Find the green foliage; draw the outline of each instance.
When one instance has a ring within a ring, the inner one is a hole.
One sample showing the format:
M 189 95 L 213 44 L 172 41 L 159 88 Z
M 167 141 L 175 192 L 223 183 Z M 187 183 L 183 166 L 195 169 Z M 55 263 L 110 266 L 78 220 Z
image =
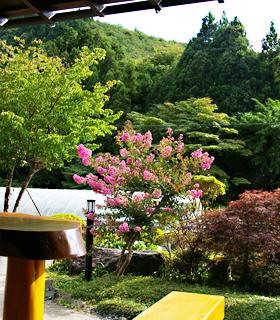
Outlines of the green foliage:
M 207 278 L 209 269 L 207 263 L 209 259 L 201 250 L 194 249 L 196 250 L 189 250 L 181 251 L 177 252 L 168 267 L 170 273 L 170 277 L 175 279 L 178 278 L 182 280 L 186 280 L 191 283 L 200 283 L 204 282 Z
M 262 39 L 262 51 L 265 52 L 272 50 L 276 50 L 276 48 L 280 46 L 280 39 L 278 39 L 278 35 L 274 27 L 274 23 L 275 22 L 271 21 L 270 32 L 267 34 L 266 34 L 265 38 Z
M 253 287 L 253 289 L 257 291 L 258 292 L 263 292 L 268 295 L 271 296 L 280 295 L 280 264 L 271 263 L 269 264 L 262 265 L 264 264 L 262 264 L 254 266 L 250 271 L 249 277 L 249 281 Z
M 80 141 L 81 137 L 87 136 L 89 140 L 93 140 L 99 135 L 109 131 L 113 128 L 110 123 L 117 119 L 120 115 L 113 115 L 111 111 L 102 109 L 105 102 L 108 98 L 105 94 L 114 83 L 110 83 L 104 87 L 97 84 L 93 93 L 82 89 L 81 82 L 91 74 L 89 67 L 100 59 L 104 58 L 105 52 L 100 49 L 91 52 L 85 47 L 81 50 L 80 57 L 72 67 L 66 68 L 59 58 L 49 58 L 41 48 L 35 46 L 25 49 L 22 40 L 19 47 L 8 46 L 5 41 L 1 42 L 1 88 L 0 92 L 1 102 L 0 108 L 1 114 L 1 143 L 0 156 L 1 160 L 11 163 L 24 159 L 30 165 L 37 162 L 37 166 L 53 168 L 62 166 L 64 161 L 70 161 L 76 154 L 76 146 Z M 97 144 L 92 147 L 97 149 Z M 8 130 L 9 127 L 16 130 Z
M 134 125 L 140 125 L 146 127 L 159 125 L 165 127 L 160 130 L 162 135 L 168 126 L 173 128 L 175 135 L 182 133 L 185 135 L 184 139 L 186 152 L 191 152 L 201 147 L 205 150 L 218 154 L 222 151 L 230 152 L 231 150 L 245 155 L 244 144 L 241 140 L 231 139 L 238 134 L 237 130 L 229 126 L 236 120 L 230 117 L 226 114 L 217 112 L 218 108 L 217 105 L 213 104 L 210 98 L 202 98 L 200 99 L 192 98 L 185 101 L 179 101 L 174 104 L 170 103 L 161 104 L 156 106 L 153 111 L 145 115 L 134 112 L 128 114 L 128 117 L 133 120 Z M 153 127 L 148 128 L 154 133 L 153 132 Z
M 224 14 L 220 23 L 215 22 L 213 15 L 210 12 L 203 20 L 201 29 L 196 38 L 190 40 L 177 65 L 157 80 L 149 95 L 149 103 L 157 103 L 182 101 L 194 97 L 198 98 L 205 97 L 211 97 L 214 103 L 218 105 L 220 110 L 230 115 L 232 115 L 239 111 L 250 111 L 254 107 L 250 97 L 258 97 L 259 93 L 259 86 L 262 80 L 259 76 L 260 75 L 258 55 L 248 47 L 250 42 L 246 39 L 244 28 L 236 16 L 230 24 Z
M 98 304 L 98 309 L 99 313 L 104 314 L 116 314 L 120 316 L 130 317 L 134 317 L 136 316 L 143 311 L 143 306 L 141 303 L 118 297 L 116 298 L 110 299 L 102 301 Z
M 257 166 L 261 172 L 271 172 L 271 189 L 274 189 L 274 179 L 280 172 L 280 165 L 279 161 L 280 157 L 278 150 L 279 150 L 280 120 L 280 101 L 276 100 L 268 99 L 267 103 L 263 104 L 256 99 L 253 99 L 256 105 L 254 110 L 240 115 L 240 122 L 248 125 L 241 133 L 247 145 L 252 151 L 254 155 L 251 160 L 253 165 Z
M 204 209 L 211 207 L 212 209 L 213 205 L 213 204 L 217 197 L 225 194 L 226 192 L 225 185 L 214 177 L 212 176 L 208 176 L 198 175 L 194 177 L 194 182 L 199 184 L 200 187 L 203 192 L 201 199 L 202 205 Z
M 67 213 L 63 213 L 61 214 L 53 214 L 52 217 L 55 217 L 65 219 L 73 220 L 81 222 L 82 225 L 85 226 L 86 226 L 86 222 L 81 218 L 74 214 L 69 214 L 71 213 L 65 214 Z
M 241 185 L 239 184 L 243 184 L 250 185 L 251 183 L 251 182 L 244 178 L 241 178 L 235 177 L 232 179 L 232 183 L 236 186 Z
M 143 311 L 160 299 L 172 291 L 177 291 L 219 295 L 225 296 L 225 320 L 232 320 L 241 319 L 248 320 L 274 320 L 280 318 L 279 297 L 274 297 L 260 296 L 256 294 L 242 293 L 235 289 L 226 286 L 217 288 L 160 278 L 150 277 L 137 277 L 129 276 L 117 277 L 113 275 L 106 275 L 99 278 L 95 278 L 91 281 L 85 281 L 82 275 L 74 277 L 47 272 L 47 277 L 54 278 L 53 286 L 58 289 L 60 293 L 69 293 L 73 299 L 81 299 L 91 305 L 97 305 L 98 310 L 107 314 L 117 314 L 135 315 Z
M 71 161 L 76 155 L 76 146 L 84 139 L 91 141 L 95 140 L 97 136 L 110 132 L 114 127 L 110 124 L 118 119 L 120 114 L 113 114 L 112 110 L 102 108 L 109 97 L 105 94 L 116 82 L 108 82 L 104 87 L 97 83 L 92 92 L 83 89 L 82 82 L 92 74 L 89 67 L 105 56 L 104 50 L 96 49 L 90 52 L 86 46 L 82 48 L 79 56 L 71 67 L 67 67 L 59 57 L 49 57 L 40 46 L 42 41 L 34 41 L 33 46 L 25 48 L 23 40 L 17 38 L 18 46 L 7 45 L 5 40 L 0 42 L 0 159 L 4 168 L 11 171 L 8 181 L 12 182 L 12 170 L 18 164 L 30 166 L 30 171 L 23 185 L 22 190 L 26 188 L 34 174 L 44 168 L 52 169 L 63 166 L 65 161 Z M 22 193 L 20 193 L 13 210 L 16 211 Z M 92 144 L 92 149 L 98 148 L 98 144 Z M 7 210 L 5 201 L 5 210 Z
M 48 270 L 55 272 L 58 272 L 64 274 L 68 274 L 68 268 L 71 261 L 71 259 L 55 259 L 57 260 L 53 260 L 51 265 L 48 268 Z

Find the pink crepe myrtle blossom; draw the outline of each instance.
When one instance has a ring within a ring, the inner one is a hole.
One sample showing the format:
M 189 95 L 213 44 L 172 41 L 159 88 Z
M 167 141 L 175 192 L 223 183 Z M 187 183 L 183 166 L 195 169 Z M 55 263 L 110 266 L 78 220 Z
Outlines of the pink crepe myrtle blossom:
M 180 143 L 177 148 L 177 152 L 181 152 L 182 151 L 184 147 L 184 143 Z
M 141 227 L 137 226 L 134 228 L 134 232 L 140 232 L 141 231 Z
M 167 132 L 168 133 L 172 135 L 173 133 L 172 128 L 168 127 Z
M 107 187 L 103 188 L 101 193 L 104 195 L 111 195 L 113 193 L 114 189 L 112 188 L 105 188 Z
M 167 207 L 163 209 L 165 210 L 164 211 L 168 212 L 172 211 L 172 208 L 168 207 Z
M 133 159 L 130 157 L 129 156 L 126 160 L 127 164 L 133 164 Z
M 86 183 L 86 179 L 83 177 L 79 176 L 76 174 L 74 174 L 73 177 L 74 181 L 79 184 L 83 184 Z
M 151 154 L 147 155 L 146 159 L 146 163 L 150 163 L 153 162 L 153 161 L 155 157 L 155 155 L 154 154 Z
M 92 156 L 92 151 L 88 149 L 82 144 L 81 144 L 79 145 L 78 145 L 77 149 L 78 155 L 81 157 L 79 158 L 90 157 Z
M 199 188 L 199 183 L 195 183 L 197 184 L 194 184 L 194 188 Z
M 103 179 L 108 183 L 114 184 L 116 181 L 116 179 L 114 177 L 110 176 L 104 176 L 104 178 Z
M 107 172 L 107 169 L 105 169 L 99 166 L 97 169 L 98 173 L 102 175 Z
M 202 195 L 203 191 L 202 193 L 202 190 L 196 190 L 192 189 L 194 190 L 188 190 L 188 194 L 192 196 L 192 197 L 197 199 L 198 198 Z
M 112 164 L 113 163 L 117 163 L 118 161 L 117 157 L 113 156 L 111 159 Z
M 130 153 L 125 149 L 121 149 L 120 151 L 120 155 L 123 157 L 125 157 Z
M 149 170 L 144 169 L 143 172 L 143 176 L 144 180 L 151 181 L 157 181 L 158 179 L 153 173 L 148 171 Z
M 163 192 L 159 189 L 157 189 L 153 191 L 152 195 L 157 199 L 159 199 L 161 197 L 162 193 Z
M 92 174 L 93 173 L 88 173 L 90 174 L 87 174 L 85 178 L 86 180 L 87 181 L 91 181 L 96 180 L 99 178 L 97 176 Z
M 130 230 L 128 225 L 127 222 L 123 222 L 123 223 L 119 225 L 119 229 L 115 232 L 119 235 L 121 235 L 125 232 L 129 232 Z
M 108 169 L 108 173 L 113 177 L 114 177 L 119 173 L 119 169 L 113 166 L 112 166 Z
M 120 161 L 119 165 L 122 169 L 126 168 L 126 163 L 123 159 L 122 161 Z
M 125 206 L 129 204 L 129 202 L 128 198 L 119 194 L 118 194 L 116 198 L 115 199 L 116 204 L 119 204 L 125 207 Z
M 121 140 L 124 142 L 126 142 L 130 140 L 131 138 L 129 133 L 123 133 L 121 137 Z
M 152 215 L 151 214 L 154 210 L 154 208 L 149 207 L 148 206 L 146 210 L 148 215 Z
M 92 235 L 97 231 L 92 227 L 89 231 Z
M 167 146 L 163 148 L 161 152 L 161 156 L 164 158 L 168 157 L 171 153 L 172 152 L 172 148 L 171 146 Z
M 191 153 L 192 158 L 197 159 L 197 158 L 201 158 L 202 156 L 202 148 L 199 149 Z
M 85 166 L 89 166 L 90 165 L 90 161 L 88 157 L 84 157 L 83 156 L 82 161 Z
M 89 213 L 85 215 L 86 218 L 92 220 L 93 218 L 93 212 L 89 212 Z
M 101 155 L 99 156 L 94 160 L 97 162 L 104 162 L 105 158 L 104 160 L 103 157 Z

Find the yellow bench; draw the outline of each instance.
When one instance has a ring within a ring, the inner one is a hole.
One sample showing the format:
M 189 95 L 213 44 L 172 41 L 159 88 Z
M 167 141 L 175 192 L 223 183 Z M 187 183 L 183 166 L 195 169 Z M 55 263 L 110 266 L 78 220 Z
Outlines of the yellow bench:
M 173 291 L 157 302 L 149 308 L 133 319 L 136 320 L 220 320 L 224 319 L 224 297 L 215 295 L 201 294 L 182 292 L 177 292 Z

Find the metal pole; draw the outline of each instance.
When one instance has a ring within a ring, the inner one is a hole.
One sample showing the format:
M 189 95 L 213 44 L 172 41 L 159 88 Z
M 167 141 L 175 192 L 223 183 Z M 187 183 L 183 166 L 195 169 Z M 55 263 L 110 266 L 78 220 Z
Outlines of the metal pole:
M 87 253 L 85 261 L 85 278 L 88 282 L 89 281 L 91 280 L 92 272 L 92 254 L 89 255 L 88 253 L 90 250 L 91 246 L 93 243 L 93 236 L 90 232 L 90 228 L 92 225 L 92 220 L 87 218 L 86 238 L 86 247 Z M 93 213 L 95 213 L 95 200 L 87 200 L 87 211 Z

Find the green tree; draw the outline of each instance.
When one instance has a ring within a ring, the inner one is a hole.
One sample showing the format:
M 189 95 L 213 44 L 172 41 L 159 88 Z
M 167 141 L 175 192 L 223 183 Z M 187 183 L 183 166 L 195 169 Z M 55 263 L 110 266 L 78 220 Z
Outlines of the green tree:
M 269 172 L 271 190 L 274 190 L 275 179 L 280 172 L 280 155 L 279 150 L 280 138 L 280 101 L 276 100 L 268 99 L 265 105 L 263 104 L 256 99 L 253 99 L 256 105 L 254 110 L 240 115 L 240 122 L 248 125 L 241 132 L 243 138 L 247 145 L 252 151 L 254 155 L 251 160 L 253 165 L 256 166 L 261 173 Z
M 278 39 L 278 35 L 274 27 L 274 21 L 271 21 L 270 32 L 267 34 L 266 34 L 265 38 L 262 39 L 262 51 L 265 52 L 272 50 L 276 50 L 276 48 L 280 46 L 280 39 Z
M 203 18 L 202 28 L 195 38 L 190 40 L 178 63 L 174 68 L 167 70 L 161 77 L 157 79 L 150 92 L 148 98 L 149 104 L 169 102 L 173 103 L 180 100 L 186 100 L 193 97 L 195 98 L 210 97 L 213 99 L 214 103 L 218 105 L 221 112 L 225 112 L 229 115 L 233 115 L 239 111 L 250 111 L 254 108 L 251 98 L 258 96 L 259 88 L 260 84 L 255 80 L 259 72 L 257 54 L 249 47 L 249 43 L 243 26 L 236 16 L 229 24 L 224 14 L 219 24 L 214 21 L 214 17 L 210 14 Z
M 214 31 L 217 29 L 217 24 L 215 21 L 215 17 L 209 12 L 207 16 L 202 19 L 203 22 L 200 31 L 197 36 L 200 37 L 202 37 L 205 42 L 211 41 L 212 40 Z
M 215 158 L 215 164 L 211 168 L 210 173 L 218 178 L 229 187 L 236 189 L 237 186 L 250 183 L 246 178 L 246 173 L 239 164 L 243 164 L 243 158 L 246 158 L 253 153 L 247 149 L 243 140 L 237 137 L 239 133 L 232 125 L 236 122 L 235 117 L 230 117 L 224 113 L 219 113 L 217 105 L 212 103 L 211 98 L 205 98 L 197 99 L 193 98 L 186 101 L 179 101 L 174 104 L 170 103 L 165 103 L 161 105 L 157 105 L 155 109 L 145 115 L 134 112 L 128 114 L 128 118 L 133 121 L 134 126 L 141 126 L 141 131 L 150 130 L 153 134 L 155 140 L 159 142 L 167 127 L 172 127 L 175 135 L 180 133 L 184 134 L 185 149 L 188 153 L 200 148 L 211 153 Z M 233 159 L 238 159 L 238 161 L 233 161 Z
M 0 160 L 3 166 L 7 171 L 7 181 L 4 211 L 8 211 L 10 190 L 15 166 L 19 164 L 29 166 L 29 172 L 23 184 L 17 200 L 13 209 L 15 213 L 23 193 L 35 173 L 44 168 L 50 169 L 60 167 L 67 161 L 71 161 L 76 155 L 76 147 L 78 143 L 92 141 L 98 136 L 103 135 L 115 128 L 110 124 L 118 118 L 120 114 L 114 114 L 111 110 L 102 108 L 108 99 L 106 92 L 112 87 L 115 82 L 111 82 L 104 86 L 96 83 L 93 92 L 83 90 L 82 83 L 92 72 L 88 68 L 106 55 L 103 49 L 97 49 L 90 53 L 86 46 L 82 48 L 80 56 L 71 67 L 65 67 L 61 59 L 57 57 L 49 57 L 40 46 L 40 41 L 25 49 L 23 40 L 18 39 L 18 46 L 7 45 L 6 41 L 1 41 L 0 64 Z M 98 144 L 93 144 L 93 149 L 97 148 Z

